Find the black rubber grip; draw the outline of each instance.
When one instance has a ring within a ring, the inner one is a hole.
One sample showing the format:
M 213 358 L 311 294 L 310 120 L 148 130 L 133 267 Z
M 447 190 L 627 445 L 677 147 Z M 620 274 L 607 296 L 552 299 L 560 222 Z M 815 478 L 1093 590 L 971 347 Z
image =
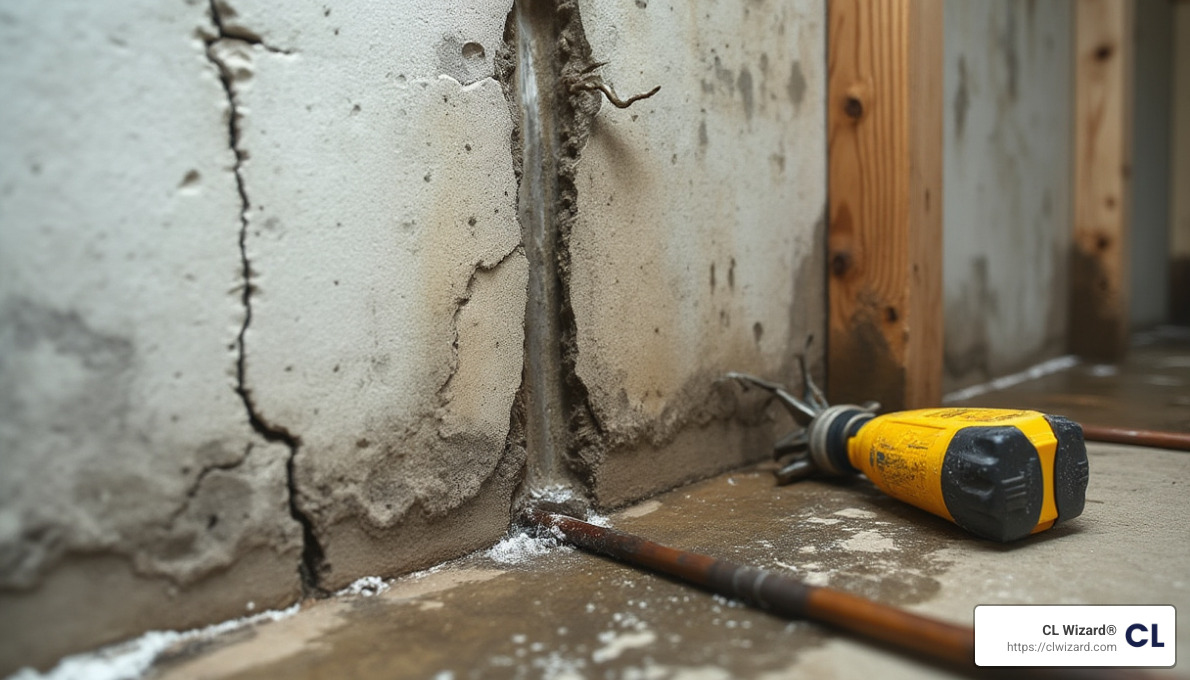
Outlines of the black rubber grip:
M 848 452 L 848 441 L 856 435 L 861 427 L 872 418 L 859 419 L 855 417 L 868 413 L 857 407 L 848 409 L 835 414 L 829 425 L 826 437 L 826 454 L 837 471 L 855 474 L 860 472 L 851 464 Z
M 1079 516 L 1084 509 L 1085 501 L 1085 494 L 1089 478 L 1089 466 L 1082 428 L 1078 423 L 1061 416 L 1046 415 L 1045 419 L 1049 422 L 1058 441 L 1054 463 L 1054 496 L 1058 514 L 1055 522 L 1061 522 Z
M 982 537 L 1005 542 L 1027 536 L 1036 527 L 1043 505 L 1045 480 L 1037 450 L 1022 431 L 1012 426 L 973 426 L 959 430 L 949 444 L 942 466 L 942 495 L 947 509 L 958 525 Z

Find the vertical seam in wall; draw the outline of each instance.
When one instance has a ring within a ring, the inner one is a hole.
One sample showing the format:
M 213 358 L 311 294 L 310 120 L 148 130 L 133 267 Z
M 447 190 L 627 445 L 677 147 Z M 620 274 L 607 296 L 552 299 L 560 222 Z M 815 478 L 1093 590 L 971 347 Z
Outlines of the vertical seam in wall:
M 572 499 L 584 505 L 592 472 L 602 452 L 603 431 L 590 405 L 588 391 L 576 371 L 577 337 L 575 317 L 571 306 L 569 240 L 578 207 L 573 173 L 601 100 L 597 92 L 573 92 L 566 84 L 590 66 L 590 49 L 583 33 L 577 3 L 570 1 L 515 0 L 506 24 L 503 66 L 497 69 L 515 124 L 511 145 L 518 182 L 518 212 L 529 269 L 522 396 L 527 454 L 527 478 L 513 507 L 523 505 L 533 493 L 560 486 Z

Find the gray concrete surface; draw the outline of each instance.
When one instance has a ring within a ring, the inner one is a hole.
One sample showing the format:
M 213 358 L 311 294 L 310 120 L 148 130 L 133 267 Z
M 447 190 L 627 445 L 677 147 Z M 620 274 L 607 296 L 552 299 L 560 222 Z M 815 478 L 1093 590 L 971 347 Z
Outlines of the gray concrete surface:
M 1072 113 L 1072 4 L 1066 0 L 989 2 L 950 0 L 945 4 L 944 122 L 944 249 L 945 319 L 944 393 L 1020 370 L 1064 351 L 1067 312 L 1072 146 L 1069 123 Z
M 622 95 L 661 86 L 659 94 L 622 112 L 607 105 L 596 120 L 576 176 L 578 211 L 570 242 L 572 303 L 576 327 L 576 374 L 583 381 L 599 430 L 598 439 L 579 454 L 590 471 L 597 502 L 612 507 L 744 461 L 748 451 L 763 450 L 766 433 L 744 427 L 731 416 L 750 416 L 734 401 L 735 393 L 716 383 L 726 368 L 791 379 L 797 376 L 793 355 L 804 350 L 808 334 L 819 339 L 810 349 L 811 365 L 817 365 L 825 345 L 824 279 L 826 174 L 825 55 L 825 2 L 813 0 L 769 4 L 707 4 L 696 7 L 661 0 L 635 2 L 581 2 L 594 60 L 609 62 L 601 71 Z
M 488 545 L 505 533 L 516 488 L 524 473 L 522 364 L 528 266 L 517 216 L 517 115 L 497 71 L 511 2 L 303 5 L 267 0 L 189 0 L 172 4 L 67 2 L 0 8 L 0 86 L 10 99 L 0 114 L 4 155 L 0 165 L 0 468 L 0 673 L 154 628 L 195 627 L 256 607 L 280 606 L 367 575 L 407 573 Z M 763 455 L 774 420 L 716 379 L 732 368 L 791 378 L 792 356 L 823 323 L 821 262 L 824 190 L 824 4 L 819 0 L 785 3 L 776 14 L 756 5 L 687 9 L 679 3 L 582 1 L 577 6 L 605 79 L 625 95 L 661 84 L 661 95 L 624 111 L 604 104 L 585 141 L 568 150 L 577 166 L 576 190 L 558 201 L 577 208 L 566 276 L 571 364 L 562 380 L 599 419 L 598 432 L 571 461 L 603 505 L 624 503 Z
M 245 384 L 259 419 L 292 440 L 296 507 L 307 517 L 321 556 L 307 554 L 318 587 L 336 589 L 364 573 L 394 573 L 437 562 L 487 543 L 507 525 L 507 505 L 522 458 L 505 442 L 521 371 L 526 270 L 516 215 L 516 186 L 509 143 L 512 125 L 502 90 L 492 76 L 492 56 L 501 42 L 507 4 L 482 2 L 464 14 L 437 3 L 346 8 L 238 1 L 229 14 L 218 58 L 229 65 L 239 120 L 247 227 L 246 249 L 255 274 L 252 324 L 246 333 Z M 464 516 L 472 528 L 441 530 Z M 410 546 L 404 551 L 380 550 L 395 541 Z M 417 528 L 422 522 L 440 527 L 430 534 Z
M 586 553 L 557 548 L 510 565 L 482 552 L 423 574 L 398 579 L 379 596 L 343 596 L 309 604 L 294 617 L 244 632 L 176 647 L 148 676 L 154 678 L 389 677 L 518 678 L 895 678 L 948 677 L 948 673 L 804 621 L 786 621 Z M 807 482 L 776 488 L 767 469 L 733 472 L 654 498 L 609 517 L 613 526 L 674 546 L 790 573 L 812 584 L 826 585 L 970 626 L 975 604 L 1081 604 L 1168 603 L 1185 612 L 1190 608 L 1190 520 L 1184 487 L 1190 483 L 1190 454 L 1095 444 L 1090 446 L 1091 477 L 1086 512 L 1068 524 L 1008 546 L 976 540 L 953 525 L 880 494 L 865 481 Z M 1190 627 L 1181 625 L 1176 638 L 1180 648 L 1190 643 Z
M 228 102 L 202 39 L 212 28 L 204 6 L 178 3 L 165 12 L 154 2 L 130 2 L 106 8 L 85 1 L 52 4 L 5 3 L 0 10 L 0 87 L 7 101 L 0 114 L 0 452 L 0 673 L 23 661 L 48 662 L 62 652 L 133 635 L 149 627 L 190 625 L 234 615 L 247 597 L 274 606 L 300 597 L 301 529 L 289 514 L 288 449 L 255 433 L 237 389 L 238 337 L 245 324 L 240 209 L 227 126 Z
M 1130 182 L 1131 202 L 1129 257 L 1130 294 L 1127 302 L 1133 328 L 1147 328 L 1170 320 L 1170 259 L 1171 153 L 1173 130 L 1172 73 L 1174 66 L 1174 3 L 1163 0 L 1140 0 L 1135 6 L 1135 23 L 1136 37 L 1133 67 L 1132 153 Z

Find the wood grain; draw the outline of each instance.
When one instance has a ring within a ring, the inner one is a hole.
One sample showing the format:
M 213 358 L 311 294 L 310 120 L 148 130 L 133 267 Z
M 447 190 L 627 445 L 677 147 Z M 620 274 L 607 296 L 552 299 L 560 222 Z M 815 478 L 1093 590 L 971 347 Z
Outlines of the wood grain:
M 1132 0 L 1077 0 L 1075 7 L 1075 113 L 1074 224 L 1072 244 L 1069 343 L 1071 352 L 1096 361 L 1111 362 L 1120 360 L 1127 351 L 1129 325 L 1128 240 L 1131 194 L 1130 190 L 1133 27 L 1134 7 Z
M 854 402 L 877 398 L 887 410 L 935 405 L 941 398 L 942 350 L 942 62 L 943 32 L 941 0 L 833 0 L 829 4 L 829 268 L 830 326 L 828 356 L 828 389 L 832 402 Z

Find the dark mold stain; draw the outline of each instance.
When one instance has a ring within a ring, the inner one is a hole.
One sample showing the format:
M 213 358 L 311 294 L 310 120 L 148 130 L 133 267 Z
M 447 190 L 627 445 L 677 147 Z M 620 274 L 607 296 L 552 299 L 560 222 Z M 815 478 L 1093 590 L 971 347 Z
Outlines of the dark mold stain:
M 713 62 L 713 67 L 715 76 L 723 87 L 729 92 L 733 90 L 736 83 L 736 79 L 732 72 L 724 67 L 719 56 L 715 56 Z
M 755 104 L 754 99 L 754 86 L 751 74 L 747 67 L 743 67 L 740 71 L 737 81 L 737 87 L 742 98 L 746 115 L 749 120 L 753 117 Z
M 1086 251 L 1076 243 L 1071 245 L 1071 288 L 1069 296 L 1069 351 L 1081 357 L 1098 362 L 1113 362 L 1122 358 L 1127 346 L 1127 319 L 1124 313 L 1119 291 L 1111 287 L 1112 277 L 1107 271 L 1097 253 Z
M 1169 315 L 1171 323 L 1183 324 L 1190 323 L 1190 256 L 1171 257 L 1170 264 L 1170 280 Z
M 884 411 L 904 409 L 905 367 L 894 360 L 891 349 L 881 328 L 882 308 L 876 296 L 862 294 L 857 297 L 857 305 L 847 324 L 851 331 L 837 340 L 832 339 L 829 373 L 831 400 L 846 403 L 859 403 L 874 399 L 880 403 Z
M 786 85 L 787 93 L 791 102 L 798 108 L 803 102 L 807 88 L 807 84 L 800 61 L 795 60 L 792 64 L 789 80 Z
M 961 139 L 964 133 L 966 119 L 970 104 L 967 63 L 964 55 L 960 55 L 958 63 L 958 73 L 959 83 L 954 97 L 953 108 L 955 131 L 955 137 Z
M 970 277 L 962 284 L 959 296 L 946 307 L 945 314 L 947 322 L 944 337 L 944 353 L 943 362 L 946 373 L 956 380 L 964 380 L 975 374 L 981 378 L 990 378 L 989 361 L 991 350 L 988 335 L 989 324 L 994 322 L 999 310 L 999 301 L 990 284 L 987 256 L 979 256 L 970 261 Z
M 1005 92 L 1010 103 L 1016 101 L 1018 94 L 1018 86 L 1020 63 L 1019 55 L 1017 49 L 1017 13 L 1010 8 L 1006 13 L 1006 21 L 997 38 L 997 47 L 1004 62 L 1006 77 L 1006 83 Z
M 700 122 L 698 133 L 698 139 L 700 146 L 704 147 L 708 146 L 709 141 L 706 121 L 704 120 Z

